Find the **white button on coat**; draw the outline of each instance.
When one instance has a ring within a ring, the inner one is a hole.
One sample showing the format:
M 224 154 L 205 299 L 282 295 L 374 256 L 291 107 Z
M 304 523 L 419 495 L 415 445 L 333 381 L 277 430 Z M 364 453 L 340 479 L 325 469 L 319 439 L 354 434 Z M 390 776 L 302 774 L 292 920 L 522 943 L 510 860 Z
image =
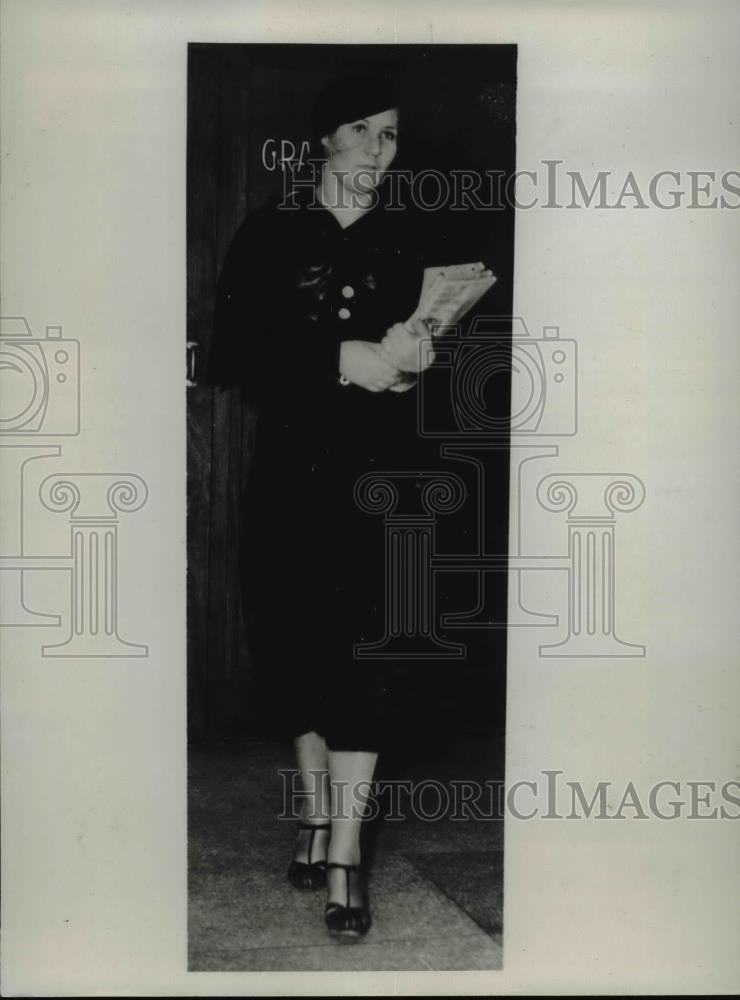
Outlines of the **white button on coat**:
M 345 320 L 349 318 L 351 314 L 350 310 L 344 307 L 338 310 L 338 314 L 339 318 Z
M 343 297 L 347 299 L 351 299 L 355 294 L 354 290 L 351 286 L 347 285 L 341 289 L 341 293 Z

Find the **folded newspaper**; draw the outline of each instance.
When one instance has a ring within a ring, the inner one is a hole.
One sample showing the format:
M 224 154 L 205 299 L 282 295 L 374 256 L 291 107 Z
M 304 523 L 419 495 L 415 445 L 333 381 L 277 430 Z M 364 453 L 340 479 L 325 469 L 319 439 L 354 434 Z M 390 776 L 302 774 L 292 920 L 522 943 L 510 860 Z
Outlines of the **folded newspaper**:
M 425 268 L 419 302 L 416 309 L 409 320 L 420 319 L 433 331 L 456 324 L 496 282 L 496 277 L 479 262 L 441 267 Z
M 458 322 L 493 285 L 497 280 L 490 270 L 485 269 L 482 262 L 425 268 L 419 302 L 416 309 L 407 322 L 407 326 L 413 320 L 422 320 L 432 336 Z M 417 376 L 406 372 L 390 390 L 396 392 L 404 392 L 415 383 Z

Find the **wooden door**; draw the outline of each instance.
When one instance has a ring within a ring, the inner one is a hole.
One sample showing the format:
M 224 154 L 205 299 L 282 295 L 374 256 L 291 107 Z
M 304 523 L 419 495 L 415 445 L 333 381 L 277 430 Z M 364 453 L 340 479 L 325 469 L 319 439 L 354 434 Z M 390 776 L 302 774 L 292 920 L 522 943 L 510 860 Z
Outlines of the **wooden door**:
M 252 415 L 244 409 L 235 390 L 219 391 L 197 384 L 210 346 L 217 275 L 233 233 L 247 206 L 248 129 L 242 115 L 247 113 L 249 73 L 240 73 L 235 59 L 225 59 L 218 46 L 191 47 L 189 54 L 188 101 L 188 187 L 187 200 L 188 252 L 188 339 L 194 354 L 194 384 L 187 389 L 188 499 L 188 701 L 190 738 L 195 740 L 243 735 L 249 728 L 249 654 L 239 596 L 238 556 L 242 524 L 239 515 L 243 475 L 249 460 Z
M 237 390 L 217 390 L 198 384 L 210 348 L 217 277 L 234 234 L 247 212 L 281 189 L 282 175 L 262 152 L 267 138 L 300 135 L 308 117 L 310 96 L 331 70 L 316 70 L 316 47 L 193 44 L 188 53 L 187 226 L 188 343 L 194 359 L 194 385 L 188 386 L 188 700 L 189 734 L 192 740 L 266 735 L 252 706 L 254 681 L 240 594 L 239 555 L 245 523 L 240 515 L 253 444 L 254 414 L 241 402 Z

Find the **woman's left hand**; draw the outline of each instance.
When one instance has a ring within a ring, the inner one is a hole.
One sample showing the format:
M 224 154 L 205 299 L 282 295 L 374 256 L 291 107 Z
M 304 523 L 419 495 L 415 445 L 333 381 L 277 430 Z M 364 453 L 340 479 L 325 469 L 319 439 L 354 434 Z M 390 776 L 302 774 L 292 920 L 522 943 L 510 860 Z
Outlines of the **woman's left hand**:
M 396 322 L 387 332 L 381 344 L 389 359 L 400 371 L 418 373 L 426 369 L 432 362 L 434 358 L 434 351 L 431 345 L 431 334 L 425 323 L 420 320 L 411 320 L 408 325 Z M 422 341 L 426 342 L 422 348 Z

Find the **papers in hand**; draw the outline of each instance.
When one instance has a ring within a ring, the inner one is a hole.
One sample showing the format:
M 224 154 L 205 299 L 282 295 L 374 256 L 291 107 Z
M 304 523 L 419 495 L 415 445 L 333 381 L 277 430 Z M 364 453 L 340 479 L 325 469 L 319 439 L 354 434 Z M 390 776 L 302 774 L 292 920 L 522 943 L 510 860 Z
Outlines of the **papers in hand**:
M 440 267 L 425 268 L 419 302 L 416 309 L 405 325 L 410 326 L 411 320 L 422 320 L 432 336 L 459 321 L 497 280 L 490 270 L 485 269 L 482 262 Z M 406 374 L 390 387 L 392 392 L 406 392 L 416 381 L 416 376 Z
M 497 280 L 490 270 L 485 269 L 482 262 L 425 268 L 419 302 L 416 309 L 407 322 L 416 319 L 424 321 L 433 334 L 437 328 L 453 325 L 459 321 Z

